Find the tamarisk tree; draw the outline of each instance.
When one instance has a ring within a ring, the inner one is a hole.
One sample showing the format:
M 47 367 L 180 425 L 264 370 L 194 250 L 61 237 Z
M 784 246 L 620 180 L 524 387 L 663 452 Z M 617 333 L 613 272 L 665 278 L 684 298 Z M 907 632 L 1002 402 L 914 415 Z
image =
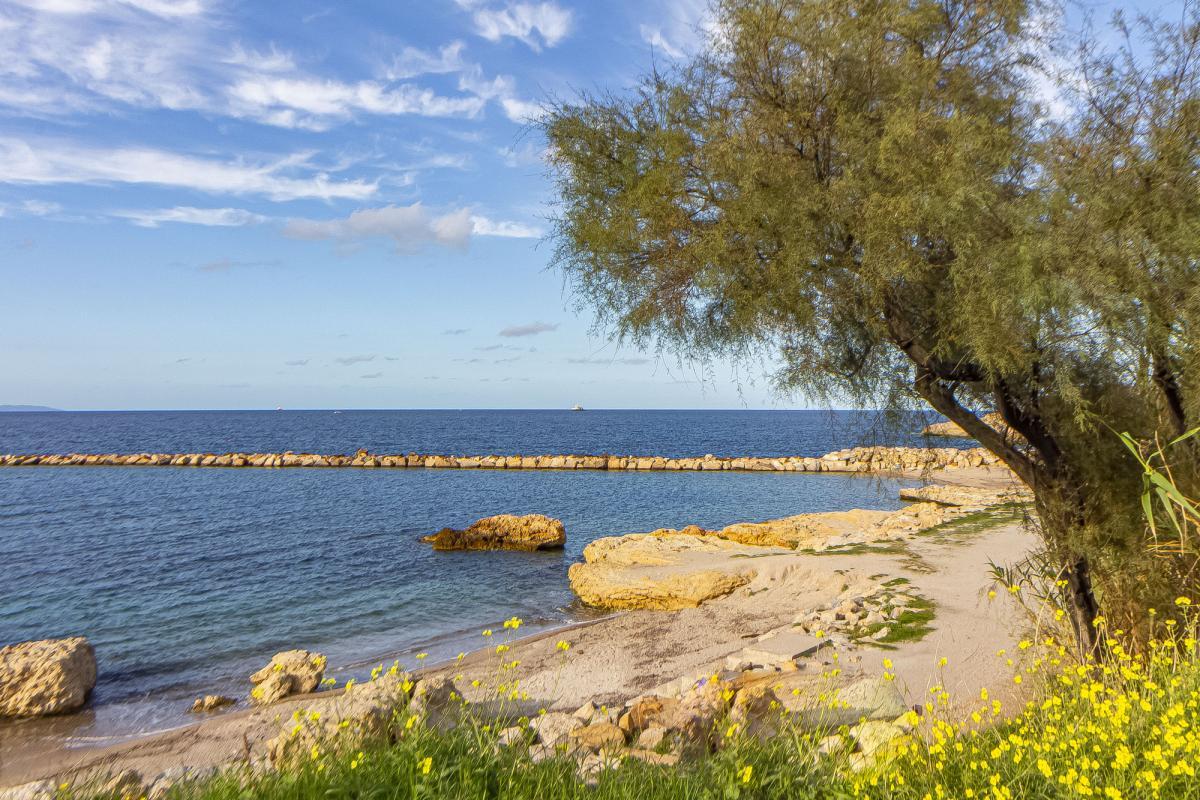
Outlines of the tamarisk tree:
M 1132 26 L 1152 35 L 1111 52 L 1080 44 L 1051 111 L 1044 106 L 1047 67 L 1038 60 L 1054 16 L 1018 0 L 719 0 L 713 7 L 715 32 L 702 53 L 667 74 L 655 70 L 627 94 L 590 94 L 550 109 L 543 121 L 560 202 L 555 228 L 556 258 L 580 300 L 621 338 L 699 357 L 772 354 L 780 388 L 817 397 L 891 406 L 920 400 L 966 430 L 1033 489 L 1041 530 L 1085 646 L 1097 647 L 1096 616 L 1140 610 L 1194 577 L 1188 547 L 1152 542 L 1138 505 L 1140 474 L 1114 429 L 1145 439 L 1171 438 L 1200 422 L 1195 333 L 1200 221 L 1200 102 L 1196 20 Z M 1194 486 L 1196 450 L 1174 450 L 1173 476 L 1184 488 Z M 1006 426 L 991 428 L 974 411 L 996 409 Z

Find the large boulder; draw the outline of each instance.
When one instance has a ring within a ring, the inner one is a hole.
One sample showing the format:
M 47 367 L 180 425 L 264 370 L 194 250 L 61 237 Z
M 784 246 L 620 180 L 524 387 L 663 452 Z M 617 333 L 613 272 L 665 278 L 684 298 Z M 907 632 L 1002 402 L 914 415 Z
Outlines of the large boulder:
M 726 595 L 751 581 L 756 573 L 751 560 L 731 558 L 735 553 L 744 553 L 746 548 L 713 536 L 672 534 L 636 534 L 598 539 L 584 549 L 584 563 L 573 564 L 568 572 L 571 587 L 585 604 L 602 608 L 672 610 L 695 607 L 708 600 Z
M 506 514 L 480 519 L 464 530 L 446 528 L 433 535 L 423 537 L 422 541 L 433 544 L 433 550 L 496 550 L 501 549 L 527 551 L 563 548 L 566 540 L 564 525 L 560 520 L 538 514 L 519 516 Z
M 254 687 L 249 694 L 253 703 L 261 705 L 272 703 L 294 694 L 305 694 L 315 691 L 321 683 L 327 659 L 323 655 L 305 650 L 292 650 L 278 653 L 273 657 L 270 663 L 250 676 L 250 680 Z
M 19 643 L 0 648 L 0 716 L 15 717 L 41 716 L 72 711 L 82 707 L 96 682 L 97 671 L 94 651 L 85 637 Z

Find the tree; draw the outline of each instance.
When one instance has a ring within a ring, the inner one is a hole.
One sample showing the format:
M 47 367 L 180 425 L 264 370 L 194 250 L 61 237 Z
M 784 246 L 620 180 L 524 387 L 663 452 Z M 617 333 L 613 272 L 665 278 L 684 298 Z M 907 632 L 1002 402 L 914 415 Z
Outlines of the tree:
M 1195 328 L 1200 190 L 1200 98 L 1195 57 L 1200 28 L 1193 17 L 1173 26 L 1146 25 L 1154 44 L 1147 52 L 1130 42 L 1112 53 L 1082 45 L 1063 88 L 1065 108 L 1051 118 L 1039 102 L 1049 14 L 1020 0 L 718 0 L 716 33 L 703 54 L 672 73 L 653 72 L 630 95 L 589 95 L 553 108 L 544 120 L 561 207 L 555 228 L 557 260 L 580 297 L 623 337 L 699 355 L 768 352 L 780 359 L 779 387 L 868 404 L 921 400 L 964 428 L 1032 487 L 1047 549 L 1060 565 L 1080 640 L 1094 650 L 1101 599 L 1110 615 L 1155 603 L 1188 568 L 1176 563 L 1167 572 L 1150 552 L 1138 506 L 1140 472 L 1112 428 L 1146 439 L 1173 437 L 1199 421 Z M 1188 492 L 1195 486 L 1197 450 L 1173 449 L 1174 476 Z M 971 410 L 998 410 L 1008 430 L 990 428 Z

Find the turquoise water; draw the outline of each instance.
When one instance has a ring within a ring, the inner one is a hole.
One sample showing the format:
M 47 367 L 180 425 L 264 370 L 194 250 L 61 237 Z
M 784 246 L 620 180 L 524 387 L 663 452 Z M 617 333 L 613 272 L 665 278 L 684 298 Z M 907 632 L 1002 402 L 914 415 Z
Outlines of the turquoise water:
M 378 661 L 426 650 L 434 660 L 474 646 L 480 630 L 516 613 L 535 627 L 556 625 L 589 614 L 575 603 L 566 580 L 567 567 L 595 537 L 694 524 L 709 526 L 843 508 L 897 508 L 899 481 L 871 477 L 782 473 L 609 473 L 605 472 L 127 468 L 0 468 L 0 642 L 85 634 L 96 647 L 101 672 L 90 714 L 78 717 L 78 736 L 132 733 L 180 723 L 186 703 L 203 691 L 245 695 L 245 677 L 278 650 L 299 647 L 321 651 L 340 677 L 359 674 Z M 885 429 L 875 420 L 816 412 L 405 412 L 197 413 L 185 414 L 0 414 L 0 452 L 243 450 L 284 450 L 469 453 L 626 452 L 678 455 L 813 455 L 859 443 Z M 569 541 L 563 553 L 436 553 L 417 541 L 425 533 L 499 513 L 544 513 L 564 520 Z M 901 430 L 891 441 L 921 443 Z

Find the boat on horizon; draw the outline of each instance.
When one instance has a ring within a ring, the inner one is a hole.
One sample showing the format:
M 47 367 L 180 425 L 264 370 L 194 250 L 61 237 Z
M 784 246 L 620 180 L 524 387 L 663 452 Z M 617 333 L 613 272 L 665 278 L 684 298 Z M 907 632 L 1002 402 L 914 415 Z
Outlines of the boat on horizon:
M 576 412 L 580 412 L 584 410 L 584 409 L 580 404 L 576 404 L 569 410 Z

